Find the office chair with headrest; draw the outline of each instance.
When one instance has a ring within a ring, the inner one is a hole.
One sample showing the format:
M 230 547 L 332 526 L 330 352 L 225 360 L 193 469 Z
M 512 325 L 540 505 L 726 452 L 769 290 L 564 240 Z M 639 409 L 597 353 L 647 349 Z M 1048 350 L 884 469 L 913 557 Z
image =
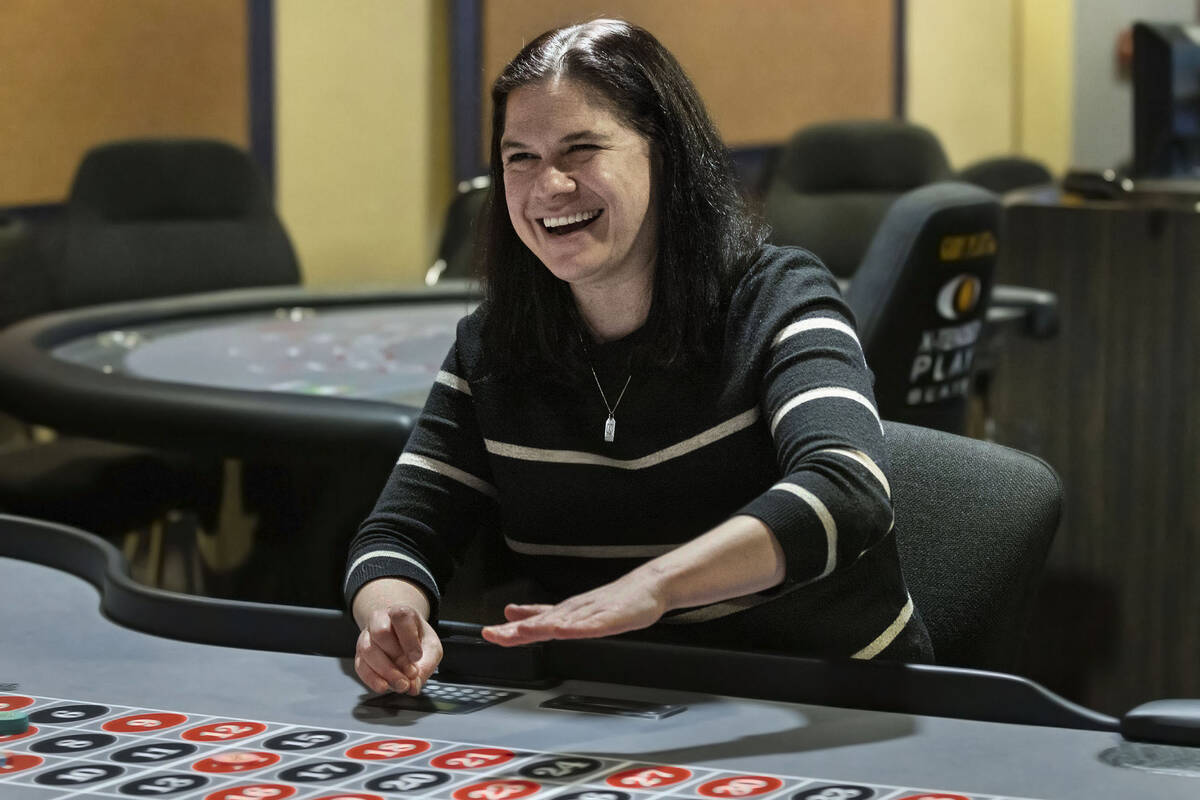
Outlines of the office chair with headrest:
M 85 155 L 75 177 L 62 223 L 53 231 L 48 268 L 56 308 L 256 286 L 298 283 L 300 272 L 290 240 L 276 214 L 267 183 L 249 155 L 230 144 L 204 139 L 127 140 L 96 146 Z M 219 489 L 221 465 L 179 454 L 65 436 L 0 451 L 0 510 L 71 524 L 113 537 L 155 522 L 169 509 L 211 506 Z
M 969 165 L 958 172 L 956 176 L 957 180 L 976 185 L 998 194 L 1002 194 L 1021 188 L 1050 184 L 1054 182 L 1054 176 L 1045 165 L 1036 160 L 1020 156 L 1000 156 L 982 160 Z
M 297 284 L 300 279 L 299 266 L 289 238 L 275 211 L 269 186 L 249 154 L 226 142 L 203 139 L 148 139 L 104 143 L 86 153 L 75 175 L 62 228 L 60 251 L 51 268 L 60 308 L 246 287 Z
M 914 426 L 884 422 L 889 453 L 897 545 L 908 588 L 930 632 L 938 664 L 1005 671 L 1017 668 L 1025 630 L 1033 609 L 1032 600 L 1059 523 L 1063 490 L 1056 472 L 1040 458 L 996 444 Z
M 490 187 L 490 177 L 485 175 L 459 183 L 456 194 L 446 212 L 437 258 L 426 274 L 425 283 L 432 286 L 443 280 L 478 280 L 480 277 L 476 260 L 476 246 L 481 215 Z
M 891 204 L 904 192 L 933 182 L 950 179 L 952 170 L 937 137 L 921 126 L 894 120 L 861 120 L 813 125 L 797 132 L 778 154 L 764 201 L 763 213 L 772 230 L 771 239 L 775 244 L 803 246 L 815 253 L 838 278 L 849 278 L 856 272 L 871 238 Z
M 880 414 L 885 418 L 960 433 L 966 429 L 967 401 L 972 385 L 975 352 L 986 318 L 998 248 L 999 203 L 996 196 L 979 187 L 944 181 L 905 193 L 889 208 L 846 292 L 846 301 L 855 315 L 866 360 L 875 375 L 875 393 Z

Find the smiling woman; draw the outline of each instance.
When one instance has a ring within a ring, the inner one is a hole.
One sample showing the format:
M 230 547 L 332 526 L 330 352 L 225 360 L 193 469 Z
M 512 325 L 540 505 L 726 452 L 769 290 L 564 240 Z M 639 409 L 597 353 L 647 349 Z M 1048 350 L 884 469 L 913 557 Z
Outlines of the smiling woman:
M 493 87 L 492 182 L 483 249 L 486 301 L 461 323 L 426 407 L 378 502 L 352 544 L 344 590 L 360 627 L 355 669 L 370 689 L 418 692 L 443 652 L 431 625 L 453 564 L 477 530 L 501 540 L 532 585 L 535 602 L 506 606 L 504 622 L 483 629 L 485 638 L 502 645 L 630 633 L 654 639 L 856 658 L 931 659 L 928 635 L 903 582 L 897 555 L 882 428 L 854 323 L 829 272 L 807 251 L 770 247 L 738 194 L 724 147 L 695 90 L 673 57 L 647 31 L 622 21 L 600 20 L 547 32 L 522 49 Z
M 555 277 L 569 286 L 584 323 L 596 339 L 603 341 L 621 338 L 640 326 L 648 313 L 657 244 L 657 209 L 652 207 L 652 170 L 650 142 L 625 124 L 606 105 L 593 102 L 583 86 L 568 79 L 553 79 L 514 90 L 508 99 L 504 136 L 500 142 L 508 216 L 520 240 Z

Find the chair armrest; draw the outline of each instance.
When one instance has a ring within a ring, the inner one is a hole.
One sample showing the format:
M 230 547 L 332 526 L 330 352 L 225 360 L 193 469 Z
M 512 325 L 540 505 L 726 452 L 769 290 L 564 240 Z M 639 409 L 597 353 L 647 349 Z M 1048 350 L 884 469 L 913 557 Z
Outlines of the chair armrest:
M 997 285 L 993 287 L 987 319 L 990 326 L 1018 326 L 1021 334 L 1033 339 L 1048 339 L 1056 336 L 1059 328 L 1059 319 L 1057 295 L 1051 292 L 1021 286 Z

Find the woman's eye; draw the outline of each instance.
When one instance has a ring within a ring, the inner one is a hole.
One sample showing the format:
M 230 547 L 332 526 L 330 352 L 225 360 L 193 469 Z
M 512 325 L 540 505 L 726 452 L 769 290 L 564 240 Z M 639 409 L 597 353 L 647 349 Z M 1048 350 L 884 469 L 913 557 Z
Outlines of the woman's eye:
M 515 164 L 519 162 L 526 161 L 532 158 L 532 154 L 521 152 L 515 153 L 508 156 L 505 163 L 509 165 Z
M 569 152 L 595 150 L 599 149 L 599 145 L 582 143 L 573 145 L 569 148 Z

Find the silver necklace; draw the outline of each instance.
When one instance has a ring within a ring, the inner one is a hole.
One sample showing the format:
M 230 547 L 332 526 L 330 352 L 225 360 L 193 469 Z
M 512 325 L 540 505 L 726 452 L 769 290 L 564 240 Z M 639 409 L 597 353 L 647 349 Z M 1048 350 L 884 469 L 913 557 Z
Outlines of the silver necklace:
M 632 373 L 628 376 L 624 385 L 615 403 L 610 406 L 607 400 L 607 398 L 594 369 L 589 362 L 589 367 L 599 390 L 603 401 L 608 413 L 604 426 L 604 441 L 610 443 L 614 441 L 615 435 L 615 412 L 621 401 L 632 377 Z

